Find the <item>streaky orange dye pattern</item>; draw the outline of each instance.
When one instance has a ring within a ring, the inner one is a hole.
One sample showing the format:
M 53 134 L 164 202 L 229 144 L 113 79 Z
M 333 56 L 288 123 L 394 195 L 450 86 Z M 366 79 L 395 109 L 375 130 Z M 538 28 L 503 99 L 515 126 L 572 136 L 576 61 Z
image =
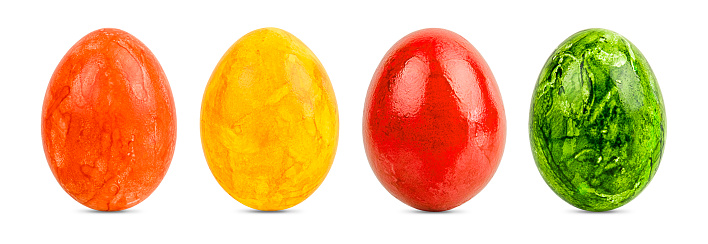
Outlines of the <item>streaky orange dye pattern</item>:
M 118 211 L 132 207 L 144 200 L 154 191 L 164 177 L 172 159 L 176 138 L 176 114 L 174 101 L 168 81 L 157 59 L 143 43 L 128 33 L 118 29 L 99 29 L 85 36 L 72 47 L 59 63 L 48 85 L 42 111 L 42 136 L 45 155 L 51 170 L 62 188 L 78 202 L 92 209 L 103 211 Z

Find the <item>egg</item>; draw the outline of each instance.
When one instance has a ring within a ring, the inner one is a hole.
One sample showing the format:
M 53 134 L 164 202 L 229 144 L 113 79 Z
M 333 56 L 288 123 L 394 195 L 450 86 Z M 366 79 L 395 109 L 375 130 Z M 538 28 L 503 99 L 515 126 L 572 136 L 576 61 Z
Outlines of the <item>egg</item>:
M 662 95 L 655 77 L 645 57 L 629 40 L 614 32 L 603 29 L 587 29 L 574 34 L 560 44 L 547 61 L 540 74 L 533 93 L 530 115 L 530 135 L 533 157 L 544 180 L 559 197 L 577 208 L 590 211 L 606 211 L 620 207 L 635 198 L 647 185 L 657 171 L 665 143 L 666 129 L 666 117 Z
M 44 152 L 51 170 L 61 187 L 74 199 L 87 207 L 102 211 L 117 211 L 132 207 L 144 200 L 157 188 L 167 171 L 173 155 L 176 137 L 176 115 L 174 102 L 168 81 L 157 59 L 143 43 L 129 33 L 116 29 L 99 29 L 83 37 L 63 57 L 50 79 L 42 107 L 41 130 Z
M 213 175 L 219 184 L 228 194 L 241 203 L 251 208 L 267 211 L 283 210 L 297 205 L 309 197 L 324 180 L 333 162 L 337 146 L 339 126 L 337 105 L 333 88 L 323 66 L 312 51 L 300 40 L 286 31 L 275 28 L 263 28 L 248 33 L 232 45 L 217 64 L 207 85 L 203 97 L 201 111 L 201 139 L 206 160 Z
M 506 120 L 500 92 L 493 75 L 485 60 L 469 42 L 454 32 L 442 29 L 424 29 L 412 33 L 399 40 L 386 54 L 376 70 L 369 87 L 365 102 L 363 121 L 363 138 L 366 152 L 371 168 L 384 188 L 396 198 L 414 208 L 426 211 L 443 211 L 452 209 L 468 201 L 482 190 L 492 178 L 500 162 L 503 152 L 506 134 Z

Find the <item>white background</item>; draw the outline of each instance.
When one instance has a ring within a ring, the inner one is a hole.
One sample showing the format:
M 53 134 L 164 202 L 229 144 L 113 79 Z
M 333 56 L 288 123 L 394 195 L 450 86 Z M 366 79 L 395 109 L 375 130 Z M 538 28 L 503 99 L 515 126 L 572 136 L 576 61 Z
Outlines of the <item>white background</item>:
M 701 2 L 663 1 L 659 3 L 612 1 L 478 1 L 394 1 L 269 2 L 254 0 L 242 3 L 204 1 L 149 3 L 142 1 L 83 2 L 63 1 L 3 1 L 0 5 L 0 199 L 0 243 L 41 242 L 193 243 L 312 242 L 434 242 L 438 243 L 559 242 L 706 242 L 706 192 L 708 167 L 706 117 L 708 51 L 706 6 Z M 456 209 L 441 213 L 428 213 L 415 210 L 393 198 L 377 181 L 366 159 L 360 130 L 364 100 L 370 80 L 383 55 L 395 42 L 410 32 L 428 27 L 448 28 L 469 40 L 485 58 L 494 73 L 504 100 L 508 124 L 505 154 L 494 178 L 480 194 Z M 309 199 L 287 211 L 259 212 L 245 207 L 226 194 L 213 178 L 203 156 L 199 134 L 199 113 L 203 91 L 215 65 L 231 44 L 249 31 L 269 26 L 281 28 L 297 36 L 314 51 L 328 72 L 337 97 L 340 114 L 340 141 L 335 160 L 327 179 Z M 540 177 L 532 158 L 528 136 L 528 116 L 532 91 L 541 68 L 557 45 L 576 31 L 596 27 L 611 29 L 625 36 L 641 50 L 653 68 L 663 92 L 668 119 L 667 142 L 659 170 L 650 185 L 634 201 L 614 211 L 599 213 L 580 211 L 558 198 Z M 129 210 L 111 213 L 96 212 L 77 203 L 62 190 L 49 169 L 43 153 L 40 131 L 40 114 L 46 87 L 58 62 L 74 43 L 91 31 L 106 27 L 120 28 L 136 36 L 150 48 L 160 62 L 170 82 L 176 103 L 178 122 L 176 153 L 164 181 L 148 199 Z

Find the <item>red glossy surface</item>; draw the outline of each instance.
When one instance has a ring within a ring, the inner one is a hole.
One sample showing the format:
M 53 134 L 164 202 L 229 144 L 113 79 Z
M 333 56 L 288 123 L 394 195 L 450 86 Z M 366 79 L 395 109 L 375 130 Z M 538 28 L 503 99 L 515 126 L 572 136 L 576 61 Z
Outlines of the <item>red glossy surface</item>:
M 366 99 L 363 122 L 363 135 L 366 152 L 372 169 L 383 186 L 395 197 L 414 208 L 427 211 L 445 211 L 459 206 L 480 192 L 490 180 L 497 168 L 502 156 L 506 133 L 506 122 L 501 96 L 491 71 L 482 57 L 470 43 L 456 33 L 441 29 L 425 29 L 411 33 L 396 43 L 388 52 L 378 67 L 371 82 Z
M 161 182 L 170 164 L 176 139 L 176 121 L 174 100 L 166 77 L 157 60 L 147 47 L 132 35 L 118 29 L 101 29 L 86 35 L 73 46 L 59 63 L 49 83 L 45 97 L 42 112 L 42 136 L 45 154 L 50 167 L 58 182 L 69 195 L 82 204 L 95 210 L 112 211 L 130 208 L 147 198 Z

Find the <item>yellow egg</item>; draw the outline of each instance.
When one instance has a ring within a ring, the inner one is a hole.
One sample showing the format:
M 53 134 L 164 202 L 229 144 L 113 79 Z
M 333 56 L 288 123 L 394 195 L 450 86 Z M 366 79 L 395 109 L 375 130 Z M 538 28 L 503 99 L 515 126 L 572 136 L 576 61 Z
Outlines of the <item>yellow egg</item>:
M 268 211 L 283 210 L 299 204 L 311 195 L 323 181 L 332 165 L 337 146 L 339 125 L 337 104 L 332 86 L 324 68 L 312 51 L 302 42 L 290 33 L 276 28 L 264 28 L 248 33 L 231 46 L 218 63 L 206 87 L 201 107 L 201 138 L 206 160 L 214 176 L 223 189 L 235 199 L 248 207 Z

